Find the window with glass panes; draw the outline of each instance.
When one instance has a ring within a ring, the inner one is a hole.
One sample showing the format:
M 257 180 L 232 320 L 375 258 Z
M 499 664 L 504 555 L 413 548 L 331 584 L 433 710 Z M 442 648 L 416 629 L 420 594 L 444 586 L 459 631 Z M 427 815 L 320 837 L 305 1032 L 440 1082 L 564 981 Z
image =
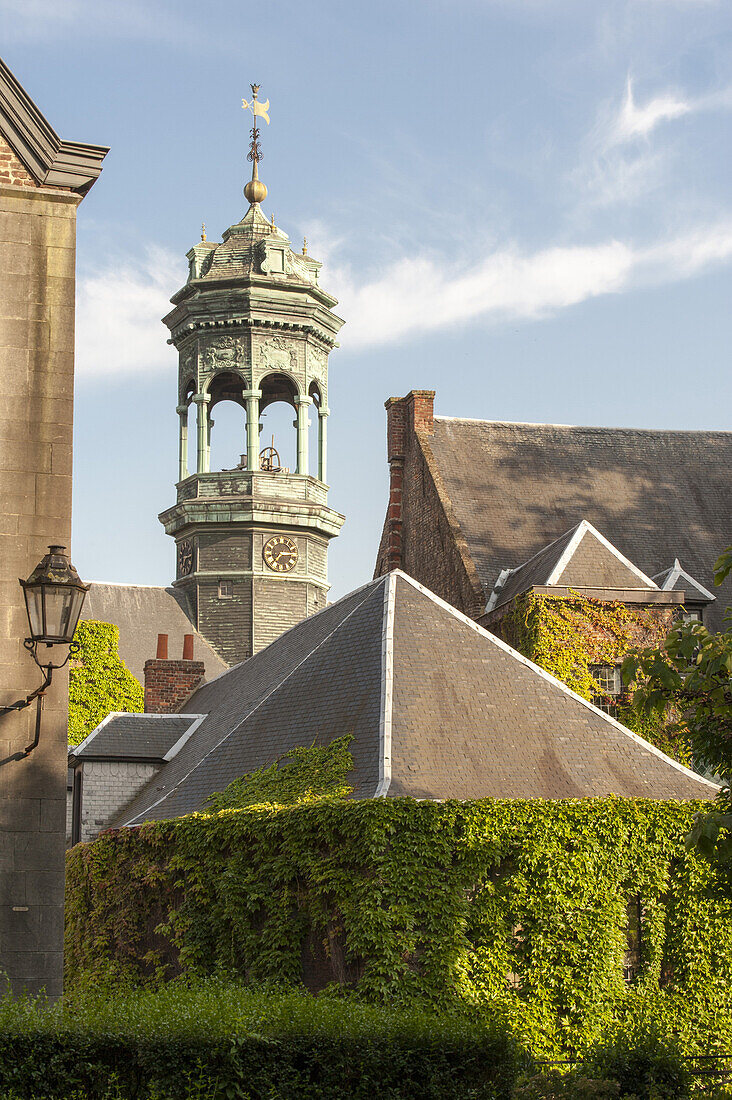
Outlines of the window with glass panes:
M 617 717 L 617 706 L 614 699 L 622 693 L 622 680 L 619 667 L 608 665 L 592 666 L 591 673 L 598 686 L 598 692 L 593 698 L 593 703 L 601 710 L 613 717 Z

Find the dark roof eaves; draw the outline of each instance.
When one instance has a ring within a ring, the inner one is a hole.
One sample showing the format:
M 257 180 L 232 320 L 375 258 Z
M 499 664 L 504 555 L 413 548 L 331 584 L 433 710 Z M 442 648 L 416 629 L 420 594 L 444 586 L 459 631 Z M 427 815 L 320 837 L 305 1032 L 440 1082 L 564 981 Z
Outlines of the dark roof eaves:
M 4 62 L 0 59 L 0 132 L 27 169 L 40 185 L 70 189 L 82 195 L 86 194 L 102 171 L 102 161 L 108 152 L 109 148 L 86 143 L 62 141 Z

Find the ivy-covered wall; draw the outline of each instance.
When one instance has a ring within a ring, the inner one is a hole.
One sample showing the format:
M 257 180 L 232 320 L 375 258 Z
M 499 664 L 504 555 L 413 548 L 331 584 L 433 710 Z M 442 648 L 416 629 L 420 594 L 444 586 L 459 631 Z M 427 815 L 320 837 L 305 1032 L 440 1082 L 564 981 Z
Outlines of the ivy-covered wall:
M 74 640 L 80 649 L 71 664 L 69 680 L 69 706 L 68 739 L 70 744 L 79 744 L 112 711 L 142 712 L 144 708 L 144 694 L 142 686 L 127 668 L 118 653 L 119 637 L 118 627 L 109 623 L 90 620 L 78 622 Z
M 710 869 L 684 850 L 683 840 L 698 805 L 621 799 L 436 802 L 401 799 L 325 801 L 284 806 L 256 805 L 107 833 L 91 845 L 79 845 L 68 854 L 66 960 L 71 985 L 85 972 L 113 967 L 140 977 L 233 972 L 250 982 L 305 983 L 313 990 L 335 981 L 367 1000 L 398 1005 L 420 1002 L 445 1007 L 458 1001 L 512 1029 L 538 1055 L 583 1049 L 606 1029 L 644 1013 L 680 1035 L 689 1051 L 709 1053 L 732 1046 L 732 919 L 726 899 L 715 899 Z M 628 902 L 640 919 L 638 973 L 628 983 L 622 973 L 630 938 Z
M 666 606 L 657 607 L 596 600 L 576 593 L 571 596 L 551 596 L 529 592 L 520 596 L 507 608 L 502 618 L 488 626 L 490 630 L 589 701 L 603 694 L 591 671 L 592 665 L 619 665 L 630 649 L 660 646 L 673 624 L 674 609 Z M 629 696 L 627 692 L 606 701 L 616 704 L 618 720 L 663 751 L 687 765 L 692 763 L 688 746 L 675 734 L 668 716 L 642 716 L 633 713 L 629 706 Z

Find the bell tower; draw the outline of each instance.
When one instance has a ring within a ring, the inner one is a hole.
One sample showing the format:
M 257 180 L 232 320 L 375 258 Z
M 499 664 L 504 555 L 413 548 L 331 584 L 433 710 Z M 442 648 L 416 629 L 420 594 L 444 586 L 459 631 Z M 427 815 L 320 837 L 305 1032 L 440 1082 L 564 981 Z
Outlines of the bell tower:
M 250 153 L 253 175 L 243 191 L 250 205 L 242 220 L 226 229 L 219 244 L 202 238 L 188 253 L 189 269 L 187 284 L 171 298 L 173 309 L 164 319 L 179 356 L 178 386 L 179 448 L 177 502 L 158 517 L 176 543 L 176 587 L 199 630 L 229 664 L 247 659 L 291 626 L 326 605 L 328 541 L 339 532 L 345 518 L 328 506 L 327 464 L 328 358 L 343 322 L 333 311 L 338 301 L 318 285 L 320 264 L 304 251 L 295 253 L 287 236 L 260 209 L 268 191 L 258 177 L 260 154 L 258 118 L 268 119 L 269 101 L 258 100 L 258 85 L 252 85 L 252 101 L 242 103 L 253 115 Z M 212 470 L 210 458 L 215 407 L 226 400 L 242 409 L 242 457 L 235 469 Z M 282 467 L 276 450 L 260 446 L 260 415 L 277 401 L 292 406 L 296 439 L 296 468 Z M 317 431 L 317 469 L 309 469 L 310 431 Z M 189 432 L 196 431 L 195 468 L 189 470 Z

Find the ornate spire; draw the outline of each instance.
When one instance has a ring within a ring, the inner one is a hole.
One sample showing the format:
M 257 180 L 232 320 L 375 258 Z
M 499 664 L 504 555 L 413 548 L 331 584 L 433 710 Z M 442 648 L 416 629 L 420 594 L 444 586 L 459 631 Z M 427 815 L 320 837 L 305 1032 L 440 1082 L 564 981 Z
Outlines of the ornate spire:
M 205 222 L 202 222 L 201 229 L 201 241 L 205 243 L 207 239 L 206 234 L 206 227 Z
M 247 158 L 252 164 L 252 175 L 251 179 L 244 188 L 244 194 L 251 205 L 259 204 L 267 197 L 267 187 L 258 179 L 258 164 L 262 157 L 259 138 L 260 134 L 256 119 L 261 116 L 269 125 L 269 99 L 262 103 L 258 99 L 260 85 L 251 84 L 252 96 L 251 101 L 242 100 L 242 108 L 252 112 L 254 126 L 250 130 L 251 139 L 250 148 Z

